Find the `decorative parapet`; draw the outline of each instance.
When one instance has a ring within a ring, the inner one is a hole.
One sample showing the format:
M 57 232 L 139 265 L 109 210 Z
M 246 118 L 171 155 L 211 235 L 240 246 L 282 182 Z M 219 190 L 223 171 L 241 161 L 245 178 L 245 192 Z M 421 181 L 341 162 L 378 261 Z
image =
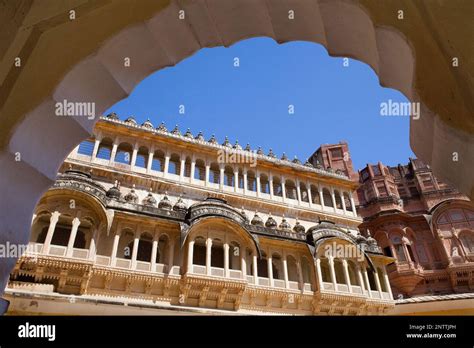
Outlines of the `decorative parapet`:
M 93 180 L 90 175 L 79 171 L 69 170 L 64 173 L 59 175 L 51 189 L 70 189 L 86 193 L 91 195 L 98 199 L 105 207 L 106 195 L 106 191 L 104 187 Z

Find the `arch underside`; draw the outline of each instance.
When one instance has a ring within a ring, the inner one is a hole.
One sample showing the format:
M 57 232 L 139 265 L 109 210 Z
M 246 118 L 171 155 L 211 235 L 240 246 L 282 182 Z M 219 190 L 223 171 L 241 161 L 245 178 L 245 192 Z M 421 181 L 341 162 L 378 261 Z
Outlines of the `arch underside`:
M 0 185 L 4 199 L 0 202 L 0 219 L 4 224 L 4 231 L 0 236 L 0 241 L 27 243 L 32 212 L 37 201 L 56 178 L 57 170 L 69 152 L 81 141 L 89 136 L 97 119 L 82 117 L 55 117 L 55 103 L 65 101 L 75 102 L 94 101 L 97 115 L 128 95 L 141 80 L 155 71 L 175 64 L 204 47 L 227 46 L 244 39 L 260 36 L 270 37 L 280 43 L 301 40 L 322 44 L 331 56 L 353 57 L 366 63 L 378 74 L 381 85 L 399 90 L 411 101 L 420 102 L 422 117 L 417 121 L 411 120 L 410 137 L 411 146 L 423 161 L 431 164 L 437 175 L 448 177 L 465 193 L 474 195 L 468 169 L 474 167 L 474 140 L 468 134 L 447 125 L 434 113 L 429 110 L 414 87 L 415 59 L 409 41 L 393 28 L 375 25 L 368 13 L 358 2 L 346 0 L 336 1 L 242 1 L 237 2 L 228 0 L 210 1 L 194 1 L 171 1 L 167 7 L 144 20 L 127 27 L 107 41 L 102 40 L 93 53 L 85 57 L 79 53 L 75 64 L 41 103 L 23 116 L 2 142 L 7 148 L 0 156 L 2 171 Z M 2 281 L 0 288 L 4 288 L 10 270 L 14 264 L 13 260 L 0 262 Z M 462 166 L 452 162 L 452 155 L 456 150 L 463 159 Z M 133 63 L 130 68 L 123 69 L 123 57 L 125 52 Z M 297 20 L 288 21 L 288 6 L 295 10 Z M 183 9 L 186 14 L 184 21 L 176 15 Z M 2 109 L 2 117 L 10 113 L 7 107 Z M 21 153 L 21 162 L 15 161 L 16 153 Z

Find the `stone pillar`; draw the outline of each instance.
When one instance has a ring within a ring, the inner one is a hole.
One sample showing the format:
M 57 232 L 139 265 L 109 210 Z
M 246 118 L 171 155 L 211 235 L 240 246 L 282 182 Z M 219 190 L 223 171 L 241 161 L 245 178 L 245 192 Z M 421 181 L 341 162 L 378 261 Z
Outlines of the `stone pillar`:
M 156 261 L 158 249 L 158 241 L 156 237 L 153 240 L 152 245 L 151 258 L 150 263 L 151 261 L 151 271 L 154 272 L 156 271 Z
M 207 238 L 206 243 L 206 273 L 207 275 L 211 275 L 211 265 L 212 247 L 212 240 L 211 238 Z
M 322 187 L 319 186 L 318 188 L 318 192 L 320 200 L 320 203 L 323 211 L 326 210 L 324 199 L 324 197 Z
M 246 253 L 244 249 L 244 252 L 241 252 L 241 268 L 242 278 L 245 280 L 247 280 L 247 270 L 246 257 Z
M 352 194 L 352 192 L 349 193 L 350 197 L 350 201 L 351 203 L 353 216 L 357 217 L 356 207 L 355 204 Z
M 111 260 L 110 264 L 113 268 L 116 264 L 116 258 L 120 237 L 120 235 L 119 234 L 115 234 L 114 239 L 111 256 Z
M 270 173 L 269 181 L 269 185 L 270 197 L 272 200 L 274 197 L 274 190 L 273 181 L 273 177 Z
M 256 252 L 253 256 L 253 263 L 252 263 L 254 279 L 254 284 L 258 285 L 258 270 L 257 261 L 257 257 Z
M 193 268 L 192 270 L 193 262 L 193 254 L 195 241 L 193 240 L 189 242 L 188 249 L 187 269 L 187 273 L 193 273 Z
M 270 256 L 268 256 L 267 261 L 268 274 L 269 284 L 270 287 L 273 287 L 273 272 L 272 261 L 272 257 Z
M 282 175 L 281 179 L 281 183 L 282 197 L 283 202 L 287 201 L 286 200 L 286 192 L 285 179 Z
M 234 171 L 234 192 L 237 192 L 238 191 L 239 179 L 238 174 L 238 170 L 236 171 Z
M 109 160 L 109 164 L 112 164 L 115 160 L 116 152 L 117 154 L 118 145 L 115 141 L 113 144 L 113 146 L 111 151 L 111 155 Z
M 94 233 L 92 236 L 91 241 L 90 239 L 89 252 L 88 259 L 91 260 L 95 260 L 96 251 L 96 247 L 97 241 L 99 237 L 99 230 L 97 227 L 94 231 Z
M 334 190 L 332 187 L 330 190 L 331 198 L 333 206 L 333 209 L 335 213 L 337 210 L 335 196 Z
M 131 261 L 131 269 L 135 269 L 136 267 L 138 250 L 139 242 L 139 238 L 137 237 L 135 237 L 133 247 Z
M 282 261 L 283 263 L 283 270 L 284 274 L 285 288 L 289 289 L 289 281 L 288 274 L 287 259 L 286 255 L 285 255 Z
M 151 172 L 152 164 L 153 160 L 154 152 L 150 151 L 148 155 L 147 168 L 147 173 L 150 173 Z
M 195 166 L 196 162 L 194 156 L 193 156 L 191 164 L 190 175 L 190 182 L 193 182 L 194 181 L 195 173 Z
M 321 264 L 321 260 L 318 258 L 316 261 L 316 269 L 317 273 L 318 285 L 320 290 L 324 290 L 323 280 L 322 275 Z
M 224 275 L 227 279 L 229 276 L 229 244 L 225 243 L 223 244 L 224 258 Z
M 359 283 L 361 288 L 362 294 L 365 294 L 365 290 L 364 281 L 360 267 L 359 263 L 358 265 L 357 263 L 357 271 Z
M 47 254 L 49 253 L 50 246 L 53 236 L 56 225 L 59 219 L 60 214 L 58 211 L 54 211 L 51 215 L 50 220 L 50 222 L 45 240 L 43 245 L 42 252 L 42 253 Z
M 364 267 L 363 271 L 364 275 L 365 283 L 366 281 L 366 287 L 368 292 L 368 296 L 371 297 L 372 297 L 370 283 L 367 272 L 367 269 Z
M 329 263 L 331 281 L 333 285 L 334 291 L 337 291 L 337 281 L 335 271 L 334 262 L 334 258 L 331 256 L 329 256 L 328 259 L 328 265 Z
M 137 143 L 134 148 L 132 153 L 132 157 L 130 163 L 131 169 L 133 169 L 136 163 L 136 161 L 138 150 Z
M 175 240 L 171 238 L 170 237 L 169 246 L 169 252 L 168 269 L 168 273 L 171 273 L 172 269 L 174 265 L 174 258 Z
M 222 190 L 223 190 L 224 182 L 224 172 L 225 168 L 222 166 L 218 169 L 220 170 L 219 183 L 219 189 Z
M 374 273 L 374 276 L 376 284 L 377 292 L 378 290 L 381 299 L 383 298 L 382 295 L 382 290 L 380 281 L 379 276 L 377 270 L 376 270 L 372 273 Z
M 307 185 L 307 192 L 309 204 L 310 207 L 312 207 L 313 201 L 311 190 L 311 187 L 309 183 Z
M 259 197 L 260 197 L 261 190 L 260 173 L 257 173 L 256 176 L 256 196 Z
M 340 197 L 342 205 L 342 210 L 343 208 L 344 216 L 347 212 L 345 202 L 344 196 L 343 193 L 340 193 Z
M 205 167 L 205 186 L 208 186 L 209 185 L 210 173 L 210 164 L 206 164 Z
M 348 268 L 348 264 L 346 259 L 343 259 L 342 262 L 343 266 L 344 276 L 346 284 L 348 286 L 348 290 L 351 294 L 352 290 L 349 273 Z
M 246 168 L 245 170 L 244 168 L 243 174 L 243 178 L 244 186 L 243 190 L 244 194 L 246 194 L 248 189 L 247 172 Z
M 301 191 L 299 179 L 296 180 L 296 184 L 297 196 L 298 204 L 301 204 L 302 199 L 301 195 Z
M 93 151 L 91 157 L 91 161 L 94 161 L 96 159 L 97 155 L 101 140 L 99 139 L 95 139 Z
M 181 157 L 180 166 L 180 181 L 183 181 L 184 177 L 186 162 L 186 160 L 184 156 L 182 159 Z
M 387 291 L 389 294 L 390 299 L 393 300 L 393 296 L 392 291 L 390 286 L 389 277 L 386 271 L 385 265 L 384 267 L 383 265 L 382 272 L 383 270 L 383 274 L 385 285 L 385 286 L 387 289 Z
M 71 257 L 73 253 L 73 248 L 75 239 L 77 234 L 78 228 L 80 224 L 80 220 L 76 217 L 75 217 L 72 222 L 72 228 L 70 234 L 68 243 L 66 251 L 66 257 Z
M 169 165 L 170 159 L 170 155 L 168 153 L 164 155 L 166 156 L 165 157 L 164 170 L 163 170 L 165 178 L 167 175 L 168 177 Z

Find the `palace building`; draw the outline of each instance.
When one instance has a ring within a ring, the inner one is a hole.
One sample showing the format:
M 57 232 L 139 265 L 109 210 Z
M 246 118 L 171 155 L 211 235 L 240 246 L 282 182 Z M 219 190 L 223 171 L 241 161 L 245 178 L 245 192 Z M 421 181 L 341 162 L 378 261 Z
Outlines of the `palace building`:
M 396 302 L 423 295 L 463 293 L 468 299 L 474 288 L 474 208 L 468 199 L 434 177 L 429 168 L 416 159 L 407 166 L 389 167 L 381 165 L 369 166 L 358 173 L 354 171 L 346 143 L 322 146 L 305 162 L 252 149 L 225 141 L 220 145 L 214 136 L 206 140 L 201 132 L 194 136 L 189 130 L 182 134 L 177 127 L 170 131 L 162 124 L 155 128 L 149 120 L 139 126 L 132 116 L 122 121 L 113 113 L 97 121 L 93 137 L 77 146 L 65 160 L 54 184 L 38 202 L 32 221 L 29 250 L 17 261 L 4 296 L 10 301 L 9 314 L 261 314 L 306 315 L 375 315 L 394 313 Z

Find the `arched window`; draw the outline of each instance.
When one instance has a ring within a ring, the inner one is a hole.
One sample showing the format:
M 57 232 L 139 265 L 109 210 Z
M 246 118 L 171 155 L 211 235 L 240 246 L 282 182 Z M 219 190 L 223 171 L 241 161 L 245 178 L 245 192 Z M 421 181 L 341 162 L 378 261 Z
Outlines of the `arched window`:
M 345 280 L 343 267 L 341 259 L 334 259 L 334 266 L 336 277 L 336 282 L 339 284 L 344 284 L 346 283 Z
M 169 241 L 167 235 L 162 235 L 159 237 L 158 246 L 157 257 L 156 262 L 162 264 L 167 264 L 169 260 L 168 261 L 169 253 L 169 247 L 168 249 Z
M 465 232 L 461 234 L 460 239 L 463 246 L 467 253 L 474 253 L 474 234 Z
M 105 138 L 101 140 L 96 157 L 100 159 L 109 160 L 110 160 L 113 143 L 111 139 L 109 138 Z
M 251 191 L 256 192 L 257 189 L 256 184 L 256 177 L 255 172 L 250 170 L 250 171 L 247 172 L 247 190 Z
M 164 152 L 160 150 L 156 150 L 153 157 L 151 169 L 155 171 L 162 172 L 164 171 L 164 162 L 165 164 Z
M 357 273 L 357 267 L 354 261 L 350 260 L 348 260 L 348 265 L 349 277 L 351 285 L 360 285 L 359 283 L 359 279 Z
M 132 146 L 128 143 L 123 142 L 125 143 L 122 143 L 118 146 L 116 155 L 114 161 L 120 163 L 126 164 L 130 164 L 133 150 Z
M 333 205 L 331 193 L 330 193 L 329 189 L 325 188 L 323 190 L 323 194 L 324 206 L 329 207 L 334 207 Z
M 244 187 L 244 180 L 243 171 L 240 167 L 238 171 L 238 187 L 241 189 L 245 188 Z
M 329 262 L 327 258 L 321 256 L 320 261 L 321 274 L 323 282 L 331 282 L 331 277 L 330 273 Z
M 245 251 L 240 249 L 241 248 L 240 244 L 234 241 L 229 244 L 229 268 L 235 270 L 241 270 L 241 253 Z
M 260 174 L 260 179 L 261 193 L 265 193 L 268 194 L 270 193 L 269 182 L 268 176 L 265 174 Z
M 78 153 L 83 155 L 92 156 L 95 142 L 92 140 L 85 140 L 80 144 L 78 149 Z
M 224 268 L 224 254 L 223 245 L 222 241 L 218 239 L 214 239 L 212 243 L 211 252 L 211 266 L 214 267 L 220 268 Z
M 191 175 L 191 165 L 192 161 L 190 157 L 186 157 L 185 162 L 184 177 L 188 177 L 188 179 Z
M 181 162 L 180 157 L 178 154 L 172 154 L 170 157 L 168 169 L 168 173 L 178 175 L 180 175 Z
M 307 258 L 303 256 L 301 260 L 301 264 L 303 281 L 305 283 L 311 283 L 312 281 L 310 264 Z
M 280 178 L 276 176 L 274 176 L 272 182 L 273 180 L 273 192 L 274 196 L 277 196 L 282 197 L 282 187 Z
M 273 255 L 272 253 L 272 267 L 273 279 L 283 279 L 283 267 L 282 260 L 279 254 L 274 253 Z
M 392 239 L 392 243 L 394 248 L 396 252 L 396 257 L 399 263 L 400 262 L 405 262 L 407 261 L 403 246 L 401 238 L 398 236 L 393 236 Z
M 377 290 L 377 288 L 375 278 L 374 272 L 370 269 L 368 269 L 367 272 L 368 277 L 370 286 L 370 289 L 373 291 Z
M 316 204 L 321 205 L 320 197 L 318 188 L 314 185 L 310 185 L 310 189 L 311 193 L 312 203 Z
M 132 255 L 133 246 L 134 240 L 134 233 L 130 230 L 126 229 L 121 232 L 120 241 L 117 251 L 116 257 L 120 258 L 131 259 Z
M 220 182 L 220 168 L 218 164 L 216 163 L 211 163 L 210 167 L 209 182 L 216 184 L 219 184 Z
M 286 198 L 297 200 L 297 190 L 295 184 L 292 180 L 287 179 L 285 182 L 285 188 Z
M 193 264 L 196 265 L 200 265 L 205 266 L 206 264 L 206 246 L 205 239 L 201 237 L 197 237 L 195 240 L 193 254 Z
M 232 187 L 234 186 L 234 172 L 232 167 L 227 165 L 224 170 L 224 185 Z
M 136 159 L 135 164 L 136 167 L 145 168 L 147 167 L 148 154 L 149 152 L 147 147 L 141 146 L 138 150 Z
M 194 179 L 198 180 L 205 181 L 205 162 L 201 159 L 197 159 L 195 163 Z
M 151 235 L 147 233 L 143 233 L 140 237 L 138 245 L 137 256 L 137 260 L 140 261 L 150 262 L 151 260 L 152 244 L 152 239 L 153 239 Z
M 289 255 L 287 257 L 287 261 L 288 277 L 289 281 L 298 281 L 298 270 L 296 262 L 296 260 L 293 256 Z
M 268 278 L 268 262 L 265 253 L 262 253 L 262 257 L 257 259 L 257 269 L 258 277 L 261 277 Z

